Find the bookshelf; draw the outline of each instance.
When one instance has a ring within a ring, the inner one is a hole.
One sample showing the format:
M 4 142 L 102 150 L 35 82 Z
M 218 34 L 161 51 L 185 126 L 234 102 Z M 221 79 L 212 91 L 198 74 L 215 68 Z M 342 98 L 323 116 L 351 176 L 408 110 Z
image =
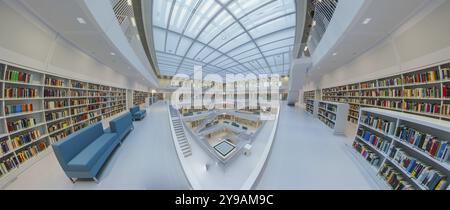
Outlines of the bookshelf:
M 316 99 L 315 92 L 316 91 L 308 91 L 304 92 L 303 98 L 303 102 L 305 103 L 309 100 L 313 100 Z
M 347 119 L 349 107 L 349 105 L 347 104 L 333 102 L 321 101 L 317 101 L 316 103 L 318 108 L 317 109 L 317 118 L 334 131 L 335 134 L 339 134 L 340 135 L 345 134 L 345 131 L 347 123 Z
M 133 105 L 138 106 L 145 104 L 146 97 L 147 98 L 151 96 L 151 93 L 147 92 L 140 91 L 134 90 L 133 93 Z
M 450 121 L 450 64 L 443 64 L 424 69 L 416 70 L 368 81 L 365 81 L 341 86 L 328 88 L 322 90 L 322 100 L 333 102 L 348 103 L 350 106 L 348 121 L 356 124 L 358 121 L 360 107 L 368 107 L 385 109 L 429 117 L 446 121 Z
M 405 190 L 409 189 L 420 190 L 448 189 L 450 170 L 449 156 L 450 148 L 447 142 L 450 132 L 450 123 L 436 119 L 405 113 L 375 108 L 362 108 L 358 125 L 358 129 L 353 146 L 354 150 L 376 170 L 379 177 L 384 180 L 392 189 L 401 190 Z
M 105 122 L 114 116 L 127 110 L 126 103 L 126 90 L 124 89 L 81 81 L 7 64 L 0 63 L 0 86 L 2 93 L 0 99 L 0 187 L 4 185 L 49 152 L 50 145 L 91 124 L 98 122 Z

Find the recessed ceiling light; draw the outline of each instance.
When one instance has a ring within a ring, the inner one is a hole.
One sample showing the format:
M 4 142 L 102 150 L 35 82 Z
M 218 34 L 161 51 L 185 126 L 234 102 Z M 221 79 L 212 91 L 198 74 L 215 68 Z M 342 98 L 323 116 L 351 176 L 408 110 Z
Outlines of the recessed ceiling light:
M 131 0 L 127 0 L 127 3 L 130 7 L 132 5 L 132 1 Z
M 83 18 L 79 17 L 76 18 L 79 23 L 82 24 L 86 24 L 86 22 Z
M 316 21 L 314 20 L 313 19 L 312 26 L 313 28 L 316 24 Z
M 336 52 L 331 55 L 335 56 L 337 55 L 337 54 Z
M 372 19 L 371 18 L 367 18 L 363 21 L 363 25 L 364 23 L 365 25 L 370 23 Z
M 110 55 L 115 56 L 113 55 L 117 55 L 113 52 L 111 52 Z
M 304 51 L 307 51 L 308 50 L 308 46 L 305 46 Z

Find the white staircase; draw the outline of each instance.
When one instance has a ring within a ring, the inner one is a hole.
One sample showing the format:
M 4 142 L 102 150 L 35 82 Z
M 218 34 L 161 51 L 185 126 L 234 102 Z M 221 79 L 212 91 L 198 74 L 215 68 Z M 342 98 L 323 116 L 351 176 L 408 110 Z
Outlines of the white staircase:
M 176 136 L 177 140 L 182 152 L 184 157 L 188 157 L 192 155 L 192 152 L 191 147 L 186 137 L 184 128 L 176 110 L 171 107 L 170 109 L 170 113 L 172 118 L 172 122 Z

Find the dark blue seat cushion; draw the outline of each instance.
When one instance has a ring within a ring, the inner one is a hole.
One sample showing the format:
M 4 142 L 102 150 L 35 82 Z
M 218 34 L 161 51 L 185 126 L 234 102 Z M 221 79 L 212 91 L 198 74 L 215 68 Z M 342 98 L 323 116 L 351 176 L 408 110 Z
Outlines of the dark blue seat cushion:
M 105 134 L 98 138 L 79 153 L 68 163 L 68 170 L 73 171 L 89 171 L 94 165 L 98 160 L 105 152 L 114 142 L 116 138 L 116 133 L 108 133 L 110 134 Z

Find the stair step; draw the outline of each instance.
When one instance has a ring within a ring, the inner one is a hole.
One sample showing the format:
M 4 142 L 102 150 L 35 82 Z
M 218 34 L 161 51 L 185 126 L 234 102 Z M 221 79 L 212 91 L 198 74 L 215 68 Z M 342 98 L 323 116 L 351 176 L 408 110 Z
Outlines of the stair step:
M 186 158 L 192 156 L 192 152 L 188 152 L 190 153 L 183 153 L 184 157 Z

